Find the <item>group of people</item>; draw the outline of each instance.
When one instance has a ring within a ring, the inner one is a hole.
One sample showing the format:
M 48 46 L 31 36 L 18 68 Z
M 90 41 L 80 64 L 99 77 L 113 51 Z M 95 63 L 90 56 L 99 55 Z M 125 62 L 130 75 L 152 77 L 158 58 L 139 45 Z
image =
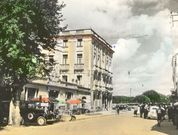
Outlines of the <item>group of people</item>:
M 173 125 L 177 126 L 176 127 L 177 130 L 178 128 L 178 105 L 170 105 L 166 108 L 166 112 L 168 117 L 168 121 L 172 121 Z M 162 120 L 161 115 L 159 112 L 161 112 L 159 110 L 163 111 L 162 110 L 162 109 L 160 106 L 157 112 L 158 120 L 158 126 L 160 126 Z
M 136 106 L 134 109 L 134 115 L 138 115 L 138 111 L 139 113 L 141 118 L 142 117 L 147 118 L 149 110 L 149 107 L 151 107 L 147 104 L 143 104 Z
M 172 121 L 173 125 L 175 125 L 178 130 L 178 106 L 172 106 L 174 105 L 168 107 L 168 120 L 171 121 Z
M 175 125 L 178 130 L 178 105 L 176 106 L 172 105 L 166 106 L 162 105 L 158 105 L 158 108 L 156 109 L 157 117 L 157 123 L 158 121 L 157 126 L 161 127 L 159 126 L 161 126 L 161 122 L 165 119 L 165 115 L 167 114 L 169 122 L 170 121 L 172 121 L 173 125 Z M 134 115 L 138 115 L 138 111 L 140 115 L 140 117 L 146 118 L 148 117 L 148 113 L 149 111 L 150 105 L 146 104 L 142 104 L 137 106 L 134 108 Z

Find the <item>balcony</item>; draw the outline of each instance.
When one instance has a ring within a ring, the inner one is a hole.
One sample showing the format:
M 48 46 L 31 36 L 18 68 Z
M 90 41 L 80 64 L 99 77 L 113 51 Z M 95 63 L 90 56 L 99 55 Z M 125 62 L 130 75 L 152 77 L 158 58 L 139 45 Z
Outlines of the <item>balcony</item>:
M 60 64 L 60 70 L 64 71 L 69 70 L 69 64 Z
M 77 70 L 84 70 L 84 64 L 82 63 L 78 64 L 74 64 L 74 69 Z

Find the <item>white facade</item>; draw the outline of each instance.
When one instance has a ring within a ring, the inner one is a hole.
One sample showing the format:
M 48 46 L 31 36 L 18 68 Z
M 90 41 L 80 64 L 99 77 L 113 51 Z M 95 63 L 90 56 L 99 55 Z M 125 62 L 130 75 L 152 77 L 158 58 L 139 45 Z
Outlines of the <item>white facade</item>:
M 173 51 L 174 49 L 172 60 L 173 74 L 173 78 L 174 90 L 177 94 L 178 96 L 178 13 L 172 12 L 171 13 L 171 31 L 173 42 Z
M 54 58 L 58 66 L 57 66 L 59 70 L 60 74 L 60 80 L 62 81 L 66 81 L 70 83 L 74 83 L 80 86 L 90 89 L 91 95 L 91 105 L 93 109 L 106 107 L 110 107 L 111 105 L 112 84 L 112 80 L 111 63 L 112 59 L 113 51 L 110 45 L 101 37 L 91 29 L 81 29 L 77 30 L 70 30 L 62 32 L 57 38 L 57 43 L 56 52 Z M 109 97 L 111 98 L 106 101 L 104 99 L 104 98 Z
M 95 110 L 96 109 L 110 108 L 112 101 L 112 80 L 111 63 L 112 59 L 113 51 L 110 45 L 101 37 L 91 29 L 83 29 L 79 30 L 71 30 L 62 32 L 57 38 L 56 36 L 57 44 L 55 49 L 51 52 L 45 52 L 47 61 L 50 61 L 50 57 L 54 59 L 53 69 L 50 74 L 50 77 L 45 81 L 35 80 L 30 84 L 26 84 L 24 94 L 24 99 L 28 99 L 30 95 L 29 90 L 33 91 L 36 90 L 35 93 L 31 93 L 32 96 L 37 97 L 41 96 L 46 97 L 54 96 L 55 98 L 59 98 L 72 99 L 81 98 L 85 97 L 87 104 L 90 104 L 91 108 Z

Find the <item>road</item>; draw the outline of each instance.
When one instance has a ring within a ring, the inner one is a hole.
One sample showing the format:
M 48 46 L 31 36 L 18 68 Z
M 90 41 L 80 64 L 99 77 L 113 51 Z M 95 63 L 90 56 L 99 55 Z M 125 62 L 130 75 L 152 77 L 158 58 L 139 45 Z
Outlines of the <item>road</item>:
M 88 119 L 75 121 L 71 122 L 61 122 L 51 125 L 39 127 L 40 126 L 18 127 L 7 127 L 4 129 L 0 130 L 0 135 L 60 135 L 111 135 L 176 135 L 178 134 L 178 130 L 175 129 L 170 123 L 171 122 L 163 122 L 161 127 L 157 127 L 156 124 L 156 120 L 150 120 L 137 117 L 134 117 L 131 113 L 125 112 L 121 112 L 121 114 L 119 115 L 113 115 L 101 117 L 92 118 Z

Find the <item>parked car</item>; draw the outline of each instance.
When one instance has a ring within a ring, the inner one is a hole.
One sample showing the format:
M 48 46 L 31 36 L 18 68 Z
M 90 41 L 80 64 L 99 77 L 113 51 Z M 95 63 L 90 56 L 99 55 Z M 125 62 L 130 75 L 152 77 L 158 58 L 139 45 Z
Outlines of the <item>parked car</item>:
M 157 119 L 157 109 L 160 107 L 156 106 L 150 106 L 147 118 L 152 119 Z M 162 107 L 161 108 L 162 111 L 163 115 L 162 113 L 163 119 L 166 119 L 167 116 L 166 115 L 165 109 Z
M 114 109 L 115 111 L 117 104 L 113 104 L 112 107 L 113 111 Z
M 9 115 L 9 109 L 10 101 L 6 100 L 1 100 L 0 103 L 0 127 L 2 127 L 8 125 Z
M 73 114 L 78 115 L 88 113 L 90 113 L 90 110 L 85 108 L 75 108 L 77 109 L 73 109 L 72 112 Z
M 125 104 L 117 104 L 115 108 L 119 108 L 119 110 L 125 110 L 129 107 Z
M 147 118 L 152 119 L 157 119 L 157 113 L 156 110 L 160 107 L 156 106 L 150 106 Z
M 54 123 L 52 122 L 59 121 L 60 119 L 59 112 L 55 107 L 55 103 L 53 102 L 48 102 L 32 101 L 27 101 L 29 102 L 25 102 L 21 107 L 21 115 L 23 119 L 23 123 L 26 124 L 32 123 L 36 123 L 41 126 L 47 124 L 47 122 Z

